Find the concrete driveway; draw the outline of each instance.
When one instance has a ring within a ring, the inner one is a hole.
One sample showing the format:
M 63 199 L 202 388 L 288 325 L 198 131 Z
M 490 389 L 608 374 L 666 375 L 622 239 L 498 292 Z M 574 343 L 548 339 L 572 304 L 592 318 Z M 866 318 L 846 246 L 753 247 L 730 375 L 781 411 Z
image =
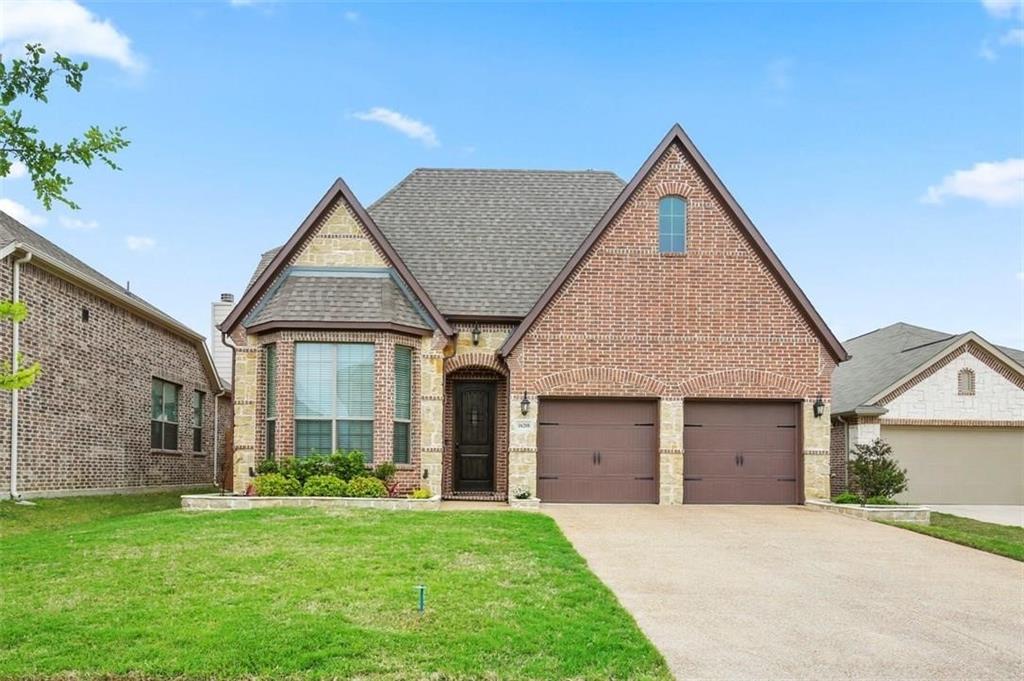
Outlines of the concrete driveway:
M 799 507 L 547 505 L 543 507 L 556 521 L 599 578 L 612 589 L 667 660 L 677 677 L 686 679 L 1018 679 L 1024 677 L 1024 564 L 900 529 Z
M 1024 506 L 1018 505 L 946 505 L 926 504 L 927 507 L 935 511 L 964 517 L 985 522 L 1007 525 L 1015 525 L 1024 527 Z

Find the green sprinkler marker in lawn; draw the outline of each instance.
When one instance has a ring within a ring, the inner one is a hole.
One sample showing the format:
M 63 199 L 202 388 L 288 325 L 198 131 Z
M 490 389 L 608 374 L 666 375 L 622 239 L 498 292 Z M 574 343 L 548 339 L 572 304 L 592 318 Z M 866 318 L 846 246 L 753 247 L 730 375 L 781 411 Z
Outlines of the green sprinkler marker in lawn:
M 418 591 L 418 611 L 422 614 L 425 610 L 425 593 L 426 589 L 425 585 L 418 585 L 414 588 Z

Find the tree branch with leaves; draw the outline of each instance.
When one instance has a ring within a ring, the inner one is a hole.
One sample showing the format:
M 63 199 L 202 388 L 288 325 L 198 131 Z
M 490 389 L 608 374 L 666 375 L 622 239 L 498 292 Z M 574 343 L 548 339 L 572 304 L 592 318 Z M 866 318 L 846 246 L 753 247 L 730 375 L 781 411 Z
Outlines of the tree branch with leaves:
M 24 366 L 25 362 L 23 354 L 19 353 L 14 367 L 9 359 L 0 363 L 0 389 L 9 391 L 27 388 L 34 383 L 41 371 L 41 365 L 37 362 Z M 7 322 L 20 323 L 28 317 L 28 308 L 23 302 L 0 301 L 0 321 Z

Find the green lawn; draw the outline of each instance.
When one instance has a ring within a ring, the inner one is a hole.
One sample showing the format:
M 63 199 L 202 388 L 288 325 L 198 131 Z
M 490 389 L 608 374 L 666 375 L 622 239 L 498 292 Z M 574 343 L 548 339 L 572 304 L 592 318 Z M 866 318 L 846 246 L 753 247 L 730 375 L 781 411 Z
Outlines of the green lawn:
M 139 501 L 144 512 L 128 515 L 78 509 L 73 499 L 58 502 L 73 523 L 60 526 L 31 517 L 31 508 L 4 509 L 5 537 L 0 540 L 0 678 L 62 675 L 207 678 L 314 677 L 413 679 L 553 679 L 670 678 L 664 661 L 605 587 L 593 576 L 551 519 L 540 514 L 479 512 L 323 512 L 312 508 L 190 514 L 175 510 L 149 510 L 160 505 L 152 495 Z M 415 584 L 427 585 L 427 613 L 417 614 Z M 35 527 L 19 527 L 26 517 Z
M 931 525 L 924 525 L 904 523 L 888 523 L 910 530 L 1024 562 L 1024 528 L 983 522 L 948 514 L 931 512 Z
M 0 539 L 22 533 L 56 528 L 111 517 L 137 514 L 160 510 L 180 508 L 180 495 L 190 492 L 210 492 L 215 490 L 211 486 L 192 490 L 126 495 L 87 496 L 69 498 L 35 499 L 31 505 L 18 505 L 8 500 L 0 501 Z

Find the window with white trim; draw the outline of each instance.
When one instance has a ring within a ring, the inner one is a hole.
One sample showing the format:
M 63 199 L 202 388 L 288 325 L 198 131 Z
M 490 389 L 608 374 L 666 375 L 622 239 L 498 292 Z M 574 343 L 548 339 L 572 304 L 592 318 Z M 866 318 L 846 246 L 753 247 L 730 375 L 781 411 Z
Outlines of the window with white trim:
M 405 346 L 394 346 L 394 370 L 395 382 L 393 438 L 393 462 L 397 464 L 410 464 L 410 439 L 411 417 L 412 383 L 412 349 Z
M 301 457 L 316 453 L 327 454 L 337 451 L 360 451 L 368 463 L 372 461 L 373 451 L 374 385 L 374 344 L 352 343 L 296 343 L 295 351 L 295 455 Z
M 151 448 L 158 450 L 178 450 L 178 410 L 180 386 L 157 378 L 153 378 L 151 393 Z

